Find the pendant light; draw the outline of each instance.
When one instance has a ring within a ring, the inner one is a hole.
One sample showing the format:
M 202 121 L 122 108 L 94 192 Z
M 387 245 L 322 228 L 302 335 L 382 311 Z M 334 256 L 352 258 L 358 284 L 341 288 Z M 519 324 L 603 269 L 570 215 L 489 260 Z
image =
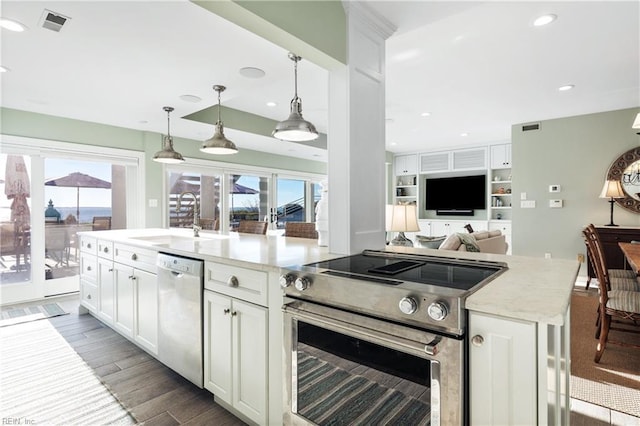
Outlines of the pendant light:
M 226 89 L 226 86 L 214 85 L 213 88 L 218 94 L 218 118 L 215 127 L 215 133 L 211 138 L 205 141 L 200 149 L 200 151 L 211 154 L 222 154 L 220 155 L 234 154 L 238 152 L 238 150 L 233 142 L 227 139 L 224 135 L 224 131 L 223 124 L 220 118 L 220 112 L 221 108 L 220 103 L 220 93 Z
M 287 141 L 310 141 L 318 138 L 318 132 L 313 124 L 305 120 L 302 116 L 302 102 L 297 93 L 297 64 L 302 58 L 289 51 L 288 56 L 294 63 L 294 97 L 291 102 L 290 107 L 290 114 L 287 119 L 278 123 L 272 134 L 276 138 Z
M 174 163 L 172 164 L 180 163 L 185 161 L 182 155 L 173 149 L 173 141 L 170 135 L 170 130 L 169 115 L 175 109 L 172 107 L 166 106 L 162 109 L 167 112 L 167 121 L 168 125 L 167 130 L 167 135 L 163 137 L 163 149 L 155 153 L 153 159 L 154 161 L 162 163 Z

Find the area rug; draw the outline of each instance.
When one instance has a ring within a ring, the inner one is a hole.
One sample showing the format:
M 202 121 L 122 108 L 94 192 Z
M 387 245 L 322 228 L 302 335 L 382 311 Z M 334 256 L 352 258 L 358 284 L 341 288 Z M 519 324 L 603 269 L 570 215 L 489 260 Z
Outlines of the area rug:
M 640 350 L 632 348 L 608 344 L 600 361 L 597 365 L 593 360 L 596 351 L 595 326 L 598 297 L 592 294 L 573 292 L 571 310 L 571 397 L 635 416 L 640 418 Z M 610 337 L 640 344 L 640 335 L 634 335 L 611 330 Z
M 300 351 L 298 355 L 299 383 L 298 412 L 319 425 L 372 425 L 377 424 L 410 425 L 430 425 L 430 406 L 421 401 L 407 396 L 399 391 L 379 385 L 359 375 L 355 375 Z
M 3 419 L 11 419 L 12 424 L 56 425 L 132 425 L 137 423 L 98 379 L 82 359 L 48 321 L 33 321 L 0 329 L 0 386 L 2 393 L 0 400 L 0 411 Z
M 47 304 L 30 306 L 18 308 L 12 308 L 0 311 L 0 327 L 38 320 L 68 314 L 56 303 L 49 303 Z

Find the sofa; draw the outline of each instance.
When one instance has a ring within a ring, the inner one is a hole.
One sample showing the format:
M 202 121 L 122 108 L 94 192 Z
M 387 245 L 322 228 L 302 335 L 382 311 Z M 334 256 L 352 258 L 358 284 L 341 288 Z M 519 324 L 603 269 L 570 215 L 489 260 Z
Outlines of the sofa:
M 454 233 L 450 235 L 437 247 L 441 250 L 451 250 L 501 254 L 506 254 L 508 247 L 505 237 L 500 230 L 495 230 L 491 231 L 478 231 L 470 233 Z

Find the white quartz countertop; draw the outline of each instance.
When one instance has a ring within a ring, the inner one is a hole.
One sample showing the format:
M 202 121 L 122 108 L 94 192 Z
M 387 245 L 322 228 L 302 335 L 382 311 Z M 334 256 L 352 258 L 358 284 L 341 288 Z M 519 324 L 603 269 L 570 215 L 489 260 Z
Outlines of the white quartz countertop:
M 160 252 L 175 254 L 198 259 L 213 261 L 233 261 L 233 263 L 249 263 L 254 266 L 283 267 L 299 264 L 303 264 L 327 259 L 337 256 L 329 254 L 328 248 L 319 246 L 317 240 L 301 238 L 286 237 L 279 235 L 238 234 L 233 232 L 228 235 L 204 232 L 200 231 L 200 237 L 194 238 L 191 229 L 158 229 L 137 229 L 98 231 L 81 233 L 118 242 L 154 249 Z
M 578 261 L 451 251 L 397 247 L 388 247 L 387 250 L 398 252 L 417 252 L 431 255 L 455 258 L 478 259 L 508 263 L 508 270 L 468 297 L 466 301 L 466 308 L 473 311 L 529 321 L 554 325 L 562 325 L 571 299 L 571 294 L 579 269 Z M 201 237 L 194 239 L 191 229 L 128 229 L 126 230 L 96 231 L 84 233 L 95 237 L 154 249 L 158 251 L 211 261 L 230 261 L 237 264 L 246 263 L 256 266 L 276 268 L 309 263 L 341 256 L 329 253 L 328 247 L 319 247 L 316 240 L 286 237 L 279 235 L 260 235 L 231 233 L 227 235 L 201 232 Z

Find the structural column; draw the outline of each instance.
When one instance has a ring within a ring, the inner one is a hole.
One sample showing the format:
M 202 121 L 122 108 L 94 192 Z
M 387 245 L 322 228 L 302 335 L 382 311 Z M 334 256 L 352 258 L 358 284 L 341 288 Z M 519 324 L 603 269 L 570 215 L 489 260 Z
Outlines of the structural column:
M 396 29 L 383 18 L 375 14 L 365 5 L 359 2 L 343 1 L 347 19 L 347 65 L 330 70 L 329 83 L 328 170 L 329 188 L 329 248 L 331 253 L 352 254 L 368 248 L 381 249 L 385 244 L 385 55 L 385 41 Z

